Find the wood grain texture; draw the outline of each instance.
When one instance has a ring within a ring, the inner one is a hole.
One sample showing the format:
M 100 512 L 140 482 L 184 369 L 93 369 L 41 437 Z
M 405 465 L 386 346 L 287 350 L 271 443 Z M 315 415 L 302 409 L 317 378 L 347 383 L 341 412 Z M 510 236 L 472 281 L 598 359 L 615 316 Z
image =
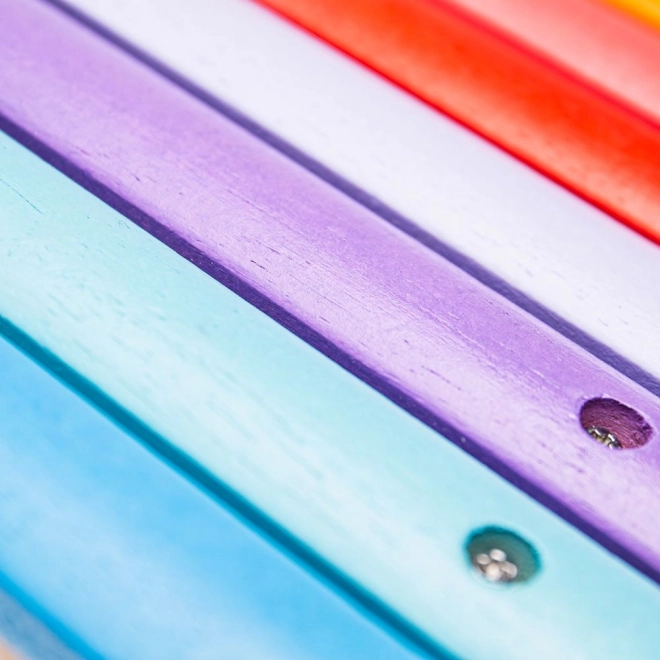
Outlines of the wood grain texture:
M 660 124 L 660 77 L 657 72 L 657 64 L 660 60 L 660 40 L 656 32 L 621 12 L 614 10 L 605 3 L 592 0 L 537 0 L 530 2 L 523 0 L 445 0 L 449 4 L 468 11 L 478 19 L 501 31 L 524 47 L 545 58 L 623 104 L 635 110 L 652 121 Z
M 308 34 L 252 2 L 228 0 L 209 4 L 206 0 L 75 0 L 75 4 L 177 71 L 361 188 L 360 192 L 331 176 L 333 182 L 449 257 L 589 349 L 660 394 L 660 352 L 656 350 L 656 330 L 660 325 L 660 308 L 654 288 L 646 283 L 660 281 L 660 264 L 657 247 L 471 133 Z M 656 377 L 641 373 L 631 362 L 641 366 Z M 475 261 L 483 265 L 490 274 L 475 266 Z
M 4 470 L 0 492 L 0 563 L 4 576 L 83 658 L 181 660 L 229 658 L 298 660 L 333 658 L 410 660 L 420 655 L 406 649 L 223 508 L 11 346 L 0 339 L 0 459 Z M 66 660 L 73 656 L 44 651 L 35 660 Z
M 446 113 L 656 242 L 660 241 L 660 129 L 527 53 L 438 0 L 321 0 L 311 3 L 304 0 L 264 0 L 264 4 L 277 10 L 442 111 Z
M 594 397 L 609 396 L 639 410 L 657 430 L 660 426 L 660 404 L 657 399 L 439 257 L 208 108 L 45 4 L 28 1 L 6 7 L 0 42 L 2 98 L 0 105 L 5 114 L 93 178 L 92 190 L 103 185 L 129 202 L 125 210 L 183 254 L 247 295 L 257 290 L 260 304 L 281 321 L 295 320 L 301 334 L 417 412 L 430 425 L 449 430 L 454 439 L 656 577 L 660 569 L 660 531 L 653 512 L 660 498 L 660 441 L 634 451 L 610 452 L 590 440 L 576 419 L 582 403 Z M 49 315 L 20 320 L 35 283 L 15 258 L 3 265 L 6 288 L 23 294 L 2 302 L 6 315 L 39 339 Z M 60 339 L 69 348 L 77 334 L 76 327 L 61 330 Z M 154 337 L 142 334 L 134 351 L 147 350 Z M 16 228 L 8 226 L 5 241 L 14 243 Z M 78 369 L 83 367 L 66 353 L 61 356 Z M 195 449 L 209 441 L 198 438 Z M 149 415 L 149 424 L 163 422 Z
M 528 659 L 542 647 L 550 657 L 653 657 L 660 641 L 656 620 L 660 597 L 657 586 L 354 377 L 16 143 L 0 137 L 0 314 L 101 389 L 222 484 L 241 496 L 338 570 L 459 657 Z M 0 381 L 0 463 L 4 467 L 3 494 L 23 483 L 43 524 L 25 528 L 19 540 L 38 542 L 48 533 L 59 563 L 34 563 L 15 537 L 0 536 L 0 566 L 20 566 L 23 585 L 47 584 L 54 609 L 68 583 L 77 604 L 89 602 L 90 589 L 105 585 L 103 602 L 85 610 L 85 630 L 108 645 L 161 643 L 173 657 L 186 657 L 185 644 L 203 644 L 229 627 L 226 643 L 272 643 L 221 616 L 213 591 L 232 575 L 245 587 L 241 543 L 232 562 L 219 562 L 228 533 L 220 511 L 182 480 L 173 479 L 167 470 L 66 392 L 49 397 L 37 384 L 54 388 L 51 380 L 4 356 L 0 373 L 13 375 Z M 530 541 L 541 555 L 542 570 L 535 580 L 518 588 L 498 590 L 475 579 L 464 555 L 464 541 L 474 529 L 493 524 L 514 530 Z M 286 596 L 280 573 L 268 575 L 269 559 L 256 560 L 250 584 L 266 590 L 262 611 L 274 627 L 291 616 L 302 630 L 326 619 L 316 609 L 275 607 L 272 599 Z M 11 520 L 25 520 L 15 498 L 0 498 L 0 530 L 11 530 Z M 605 457 L 604 469 L 592 466 L 597 477 L 610 467 L 608 451 L 581 442 L 583 455 Z M 130 637 L 118 638 L 114 632 L 132 615 L 141 615 Z M 105 567 L 93 581 L 72 581 L 76 571 Z M 43 408 L 43 416 L 20 413 L 25 400 Z M 101 605 L 121 610 L 109 628 Z M 171 605 L 180 618 L 176 623 L 159 615 Z M 24 369 L 35 375 L 20 388 L 16 379 Z M 350 657 L 350 648 L 320 657 Z M 617 626 L 602 625 L 616 610 Z M 134 539 L 128 559 L 124 534 Z M 366 650 L 360 658 L 384 657 Z M 492 428 L 505 420 L 496 412 Z M 105 400 L 86 391 L 102 407 Z M 15 435 L 1 425 L 14 423 Z M 479 635 L 473 634 L 478 611 Z

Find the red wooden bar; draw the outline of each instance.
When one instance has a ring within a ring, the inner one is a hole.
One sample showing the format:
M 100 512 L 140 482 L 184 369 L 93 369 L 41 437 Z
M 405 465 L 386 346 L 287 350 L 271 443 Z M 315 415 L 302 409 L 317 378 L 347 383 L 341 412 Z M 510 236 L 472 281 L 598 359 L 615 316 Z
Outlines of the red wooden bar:
M 443 1 L 428 0 L 264 0 L 262 2 L 324 39 L 487 138 L 656 242 L 660 241 L 660 129 L 557 68 L 531 54 Z
M 427 422 L 492 465 L 649 574 L 660 575 L 660 533 L 654 513 L 660 499 L 660 444 L 652 436 L 660 424 L 660 402 L 653 396 L 445 260 L 115 47 L 53 8 L 34 0 L 18 3 L 0 0 L 5 19 L 0 26 L 0 108 L 5 127 L 164 241 Z M 611 430 L 624 450 L 612 451 L 599 445 L 585 431 Z M 582 408 L 590 399 L 598 402 L 595 408 Z

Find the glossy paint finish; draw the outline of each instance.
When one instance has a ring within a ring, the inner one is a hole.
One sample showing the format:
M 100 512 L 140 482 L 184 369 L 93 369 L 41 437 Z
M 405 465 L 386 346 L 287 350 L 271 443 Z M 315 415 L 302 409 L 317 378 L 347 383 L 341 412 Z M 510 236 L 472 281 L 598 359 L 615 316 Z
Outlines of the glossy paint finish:
M 0 344 L 0 447 L 3 475 L 0 490 L 0 561 L 7 582 L 85 658 L 167 659 L 228 658 L 298 659 L 321 658 L 387 658 L 402 660 L 420 656 L 408 651 L 223 508 L 2 339 Z M 70 658 L 68 654 L 39 652 L 37 659 Z
M 444 112 L 655 241 L 660 243 L 660 130 L 527 53 L 439 0 L 285 0 L 263 0 L 264 4 L 275 9 Z
M 7 8 L 0 45 L 4 112 L 28 133 L 43 140 L 68 162 L 62 165 L 93 189 L 112 199 L 115 204 L 185 256 L 231 286 L 424 419 L 430 426 L 444 430 L 457 442 L 656 577 L 660 574 L 660 532 L 653 512 L 660 501 L 660 442 L 654 441 L 636 451 L 608 452 L 586 435 L 576 418 L 584 401 L 605 395 L 638 409 L 656 429 L 660 429 L 660 401 L 453 266 L 177 88 L 46 5 L 29 1 Z M 9 260 L 4 268 L 8 288 L 19 296 L 2 302 L 9 318 L 36 338 L 51 320 L 41 312 L 27 323 L 26 300 L 36 300 L 35 280 Z M 65 352 L 77 345 L 75 326 L 57 334 L 66 345 L 51 349 L 77 369 L 82 367 Z M 56 294 L 65 306 L 52 309 L 56 319 L 69 307 L 62 285 Z M 41 89 L 41 95 L 28 101 L 25 89 Z M 148 417 L 148 424 L 162 424 L 164 420 Z M 201 439 L 194 444 L 195 452 L 208 441 Z
M 591 0 L 459 0 L 448 0 L 448 4 L 470 12 L 477 18 L 500 30 L 518 43 L 552 62 L 582 80 L 655 122 L 660 122 L 660 77 L 657 72 L 660 59 L 660 38 L 655 31 L 602 2 Z
M 630 374 L 660 395 L 660 352 L 655 349 L 660 313 L 655 288 L 643 283 L 660 281 L 660 262 L 656 246 L 517 161 L 302 30 L 255 3 L 239 0 L 210 3 L 202 0 L 74 0 L 79 7 L 153 55 L 197 85 L 196 93 L 208 99 L 208 90 L 270 131 L 269 140 L 368 206 L 457 263 L 625 373 Z M 284 145 L 271 132 L 275 132 L 290 144 Z
M 132 414 L 134 433 L 152 443 L 154 432 L 171 445 L 170 460 L 189 470 L 186 456 L 207 469 L 209 489 L 235 493 L 259 513 L 254 524 L 269 520 L 290 534 L 283 540 L 294 554 L 307 547 L 330 580 L 342 576 L 418 628 L 432 650 L 439 645 L 464 658 L 530 658 L 541 646 L 551 657 L 592 658 L 615 652 L 621 657 L 652 658 L 659 644 L 660 589 L 648 580 L 337 365 L 16 143 L 0 137 L 0 305 L 4 328 L 27 331 L 40 348 L 36 353 L 68 383 L 86 379 L 82 389 L 97 405 L 118 415 L 117 404 Z M 349 657 L 359 646 L 378 639 L 358 635 L 365 625 L 330 593 L 314 606 L 315 584 L 189 484 L 16 353 L 4 349 L 0 422 L 12 426 L 3 428 L 0 461 L 6 470 L 0 507 L 0 529 L 21 531 L 9 542 L 0 534 L 0 562 L 25 591 L 38 588 L 51 610 L 80 617 L 76 630 L 86 639 L 115 650 L 111 657 L 188 657 L 187 644 L 211 657 L 219 633 L 226 644 L 257 643 L 258 650 L 235 657 L 271 657 L 282 648 L 282 657 Z M 464 553 L 464 543 L 473 530 L 496 524 L 523 535 L 541 555 L 542 568 L 536 579 L 518 588 L 497 589 L 476 579 Z M 25 547 L 37 542 L 54 552 L 51 562 L 36 565 Z M 331 619 L 341 615 L 356 633 L 326 636 Z M 269 626 L 255 634 L 245 618 L 252 613 Z M 590 441 L 583 447 L 585 455 L 612 456 Z M 323 643 L 347 645 L 335 653 L 314 653 Z M 228 599 L 243 608 L 231 618 L 225 608 Z M 82 607 L 101 586 L 97 608 Z M 389 657 L 366 649 L 357 658 Z M 618 625 L 602 626 L 614 610 Z M 13 333 L 28 351 L 35 346 Z M 55 356 L 69 363 L 67 369 L 53 362 Z M 83 581 L 80 571 L 101 577 Z

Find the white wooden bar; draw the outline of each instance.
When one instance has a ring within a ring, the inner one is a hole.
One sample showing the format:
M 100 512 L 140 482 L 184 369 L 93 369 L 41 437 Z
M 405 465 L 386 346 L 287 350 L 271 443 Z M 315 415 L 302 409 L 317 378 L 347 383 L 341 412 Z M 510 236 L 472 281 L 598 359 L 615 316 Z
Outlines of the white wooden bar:
M 654 584 L 424 424 L 408 414 L 17 143 L 0 134 L 0 328 L 51 366 L 65 382 L 82 389 L 98 407 L 119 418 L 144 440 L 222 497 L 233 496 L 256 524 L 273 523 L 295 557 L 305 547 L 319 571 L 334 583 L 341 575 L 362 603 L 387 614 L 391 623 L 432 649 L 443 648 L 460 657 L 529 659 L 541 644 L 554 658 L 601 657 L 610 651 L 618 657 L 651 658 L 660 645 L 660 630 L 655 624 L 660 606 L 660 592 Z M 176 492 L 138 478 L 141 489 L 124 479 L 119 490 L 133 516 L 120 516 L 124 525 L 133 524 L 138 539 L 151 534 L 138 519 L 162 521 L 158 537 L 147 545 L 178 556 L 188 554 L 174 547 L 193 545 L 208 535 L 228 539 L 218 522 L 193 519 Z M 498 589 L 475 578 L 463 548 L 471 532 L 489 526 L 503 527 L 524 536 L 538 551 L 542 564 L 537 578 L 518 587 Z M 76 436 L 96 468 L 83 481 L 58 479 L 62 486 L 100 498 L 100 477 L 114 474 L 114 443 L 91 430 Z M 70 581 L 53 562 L 36 563 L 15 543 L 0 534 L 0 566 L 21 564 L 21 580 L 37 586 L 47 575 Z M 206 545 L 210 570 L 189 579 L 185 563 L 173 563 L 164 584 L 203 584 L 209 591 L 223 574 L 212 568 L 221 553 Z M 16 365 L 9 362 L 0 365 L 0 421 L 30 419 L 11 398 Z M 171 587 L 156 624 L 165 612 L 186 610 L 184 621 L 204 621 L 206 634 L 214 634 L 216 615 L 205 609 L 191 610 Z M 192 623 L 177 628 L 172 619 L 148 637 L 130 626 L 132 643 L 168 645 L 163 630 L 179 641 L 195 633 Z M 33 450 L 37 435 L 29 431 L 15 437 L 14 447 L 39 457 L 41 475 L 66 448 L 56 437 L 49 454 Z M 85 513 L 88 532 L 69 537 L 78 547 L 92 537 L 96 547 L 115 547 L 99 537 L 96 522 L 105 520 L 109 506 Z M 20 475 L 7 446 L 11 435 L 0 427 L 0 463 L 5 471 L 0 496 Z M 129 641 L 99 622 L 97 611 L 76 609 L 112 649 Z M 624 463 L 646 454 L 654 471 L 654 441 L 645 449 L 618 452 Z M 56 498 L 51 488 L 42 498 L 64 516 L 73 497 Z M 611 461 L 617 456 L 585 437 L 585 453 Z M 106 589 L 107 602 L 134 602 L 137 592 Z M 93 565 L 98 557 L 81 551 L 58 564 L 76 568 L 83 556 Z M 137 501 L 146 492 L 157 513 L 145 514 Z M 133 652 L 111 657 L 165 659 L 163 653 L 148 654 Z M 45 405 L 48 400 L 31 384 L 25 389 Z M 618 465 L 594 471 L 608 481 Z M 75 591 L 77 604 L 93 601 L 85 592 Z M 255 658 L 260 654 L 228 653 L 223 658 Z M 383 652 L 365 651 L 359 658 L 385 658 Z M 134 440 L 127 438 L 127 450 L 144 452 Z M 69 603 L 50 590 L 52 605 Z M 0 505 L 0 531 L 12 527 L 5 519 Z M 139 578 L 158 581 L 154 567 Z M 119 561 L 105 576 L 108 581 L 122 568 Z M 602 625 L 616 611 L 617 625 Z M 121 610 L 124 623 L 132 617 L 129 609 Z M 475 612 L 483 612 L 475 635 Z M 120 463 L 137 468 L 136 457 Z M 170 645 L 177 660 L 183 647 Z M 137 608 L 150 620 L 148 607 Z M 340 648 L 337 659 L 351 656 Z M 82 411 L 72 418 L 84 422 Z
M 444 245 L 435 246 L 446 254 L 445 246 L 467 257 L 468 263 L 453 255 L 458 262 L 649 388 L 660 393 L 660 352 L 655 349 L 656 328 L 660 327 L 660 312 L 654 282 L 660 281 L 660 250 L 653 244 L 345 56 L 262 7 L 247 0 L 187 0 L 69 0 L 72 5 L 196 85 L 220 99 L 366 193 L 361 198 L 395 221 L 407 220 Z

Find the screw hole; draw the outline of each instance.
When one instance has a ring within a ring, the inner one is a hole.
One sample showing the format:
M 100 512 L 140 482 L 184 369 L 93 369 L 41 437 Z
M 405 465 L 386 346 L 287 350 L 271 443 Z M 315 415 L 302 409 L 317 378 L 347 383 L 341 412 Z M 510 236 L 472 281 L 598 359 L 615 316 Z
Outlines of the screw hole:
M 471 534 L 466 543 L 466 551 L 473 570 L 483 579 L 493 584 L 509 584 L 527 582 L 540 570 L 540 560 L 538 554 L 532 545 L 515 533 L 499 527 L 486 527 Z
M 630 449 L 642 446 L 651 439 L 653 432 L 651 427 L 637 411 L 613 399 L 602 398 L 588 400 L 582 407 L 580 414 L 580 422 L 583 429 L 596 441 L 611 449 Z

